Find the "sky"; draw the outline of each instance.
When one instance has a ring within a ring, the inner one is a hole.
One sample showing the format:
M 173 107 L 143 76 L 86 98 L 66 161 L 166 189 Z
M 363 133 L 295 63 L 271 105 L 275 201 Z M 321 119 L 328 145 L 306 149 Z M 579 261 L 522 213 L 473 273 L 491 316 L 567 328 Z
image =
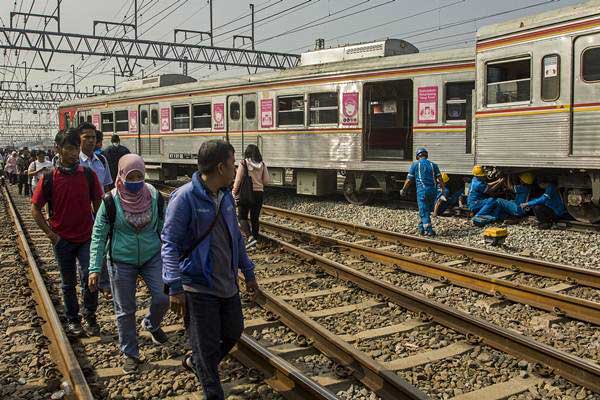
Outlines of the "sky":
M 316 39 L 323 38 L 327 47 L 392 38 L 404 39 L 414 44 L 422 52 L 473 46 L 476 30 L 481 26 L 581 3 L 580 0 L 326 0 L 255 0 L 255 41 L 257 50 L 274 51 L 298 54 L 312 49 Z M 209 0 L 138 0 L 138 33 L 141 39 L 172 42 L 174 29 L 209 31 Z M 94 85 L 113 85 L 113 68 L 117 65 L 114 59 L 103 60 L 98 57 L 84 57 L 77 55 L 56 55 L 50 67 L 54 72 L 27 70 L 28 87 L 49 89 L 51 83 L 72 83 L 71 65 L 76 66 L 76 89 L 90 91 Z M 122 21 L 132 22 L 133 0 L 61 0 L 61 31 L 70 33 L 91 34 L 94 20 Z M 213 0 L 213 19 L 215 46 L 231 47 L 233 35 L 250 35 L 250 15 L 249 0 Z M 53 14 L 58 0 L 0 0 L 0 24 L 8 26 L 11 11 Z M 140 61 L 134 77 L 117 77 L 117 84 L 126 80 L 165 73 L 182 73 L 182 67 L 177 63 L 169 63 Z M 246 68 L 230 68 L 226 71 L 199 64 L 189 64 L 187 73 L 197 79 L 208 80 L 226 76 L 247 74 Z M 34 53 L 7 51 L 2 57 L 1 66 L 13 65 L 41 67 L 40 59 L 34 59 Z M 21 81 L 25 80 L 25 69 L 0 68 L 0 80 Z M 13 111 L 10 119 L 41 121 L 54 119 L 55 115 L 43 113 L 39 116 Z M 99 25 L 98 35 L 134 37 L 132 32 L 125 33 L 121 26 L 108 31 Z M 31 18 L 27 23 L 28 29 L 42 29 L 45 24 L 38 18 Z M 198 36 L 189 38 L 184 43 L 209 45 L 209 40 L 200 41 Z M 22 28 L 25 22 L 22 17 L 14 20 L 16 27 Z M 46 29 L 56 31 L 56 23 L 51 21 Z M 7 117 L 3 112 L 0 121 Z

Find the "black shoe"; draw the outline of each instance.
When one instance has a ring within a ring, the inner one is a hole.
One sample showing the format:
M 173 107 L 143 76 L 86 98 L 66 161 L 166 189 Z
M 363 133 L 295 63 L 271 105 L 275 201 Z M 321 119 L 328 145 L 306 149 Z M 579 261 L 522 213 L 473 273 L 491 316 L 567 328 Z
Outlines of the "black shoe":
M 86 319 L 85 326 L 85 330 L 87 335 L 90 336 L 99 336 L 101 332 L 100 326 L 99 325 L 95 319 Z
M 130 374 L 134 373 L 138 371 L 138 365 L 141 363 L 139 359 L 133 357 L 125 356 L 124 355 L 124 360 L 123 362 L 122 369 L 125 374 Z
M 552 225 L 551 223 L 538 223 L 538 228 L 541 230 L 546 230 L 551 229 Z
M 74 336 L 79 336 L 83 335 L 83 329 L 80 323 L 81 322 L 68 322 L 66 326 L 66 330 L 67 334 Z
M 142 328 L 148 331 L 149 332 L 153 343 L 157 345 L 162 345 L 168 342 L 168 337 L 164 331 L 160 328 L 157 329 L 153 331 L 150 331 L 146 325 L 145 320 L 142 320 Z

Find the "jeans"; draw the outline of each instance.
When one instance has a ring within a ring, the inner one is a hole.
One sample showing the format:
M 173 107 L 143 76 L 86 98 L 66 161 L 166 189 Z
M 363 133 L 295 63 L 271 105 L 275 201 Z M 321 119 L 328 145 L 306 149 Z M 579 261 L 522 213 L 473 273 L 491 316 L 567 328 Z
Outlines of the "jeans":
M 76 261 L 79 261 L 79 272 L 80 284 L 83 294 L 83 314 L 85 319 L 90 320 L 95 320 L 95 316 L 98 304 L 98 292 L 91 292 L 88 285 L 90 250 L 90 241 L 81 244 L 73 243 L 61 238 L 54 248 L 56 259 L 59 266 L 61 277 L 61 286 L 66 316 L 69 322 L 80 322 L 79 309 L 79 303 L 77 297 L 76 287 L 77 283 L 77 266 Z
M 218 365 L 234 346 L 242 334 L 243 328 L 243 316 L 239 294 L 229 298 L 224 298 L 185 291 L 187 310 L 189 314 L 189 324 L 186 328 L 192 349 L 192 359 L 198 378 L 202 385 L 206 400 L 224 400 L 224 395 L 219 376 Z
M 112 292 L 112 289 L 109 276 L 108 268 L 108 264 L 110 264 L 111 263 L 105 255 L 105 257 L 103 261 L 99 278 L 98 285 L 99 289 L 103 290 L 111 290 Z
M 259 223 L 260 213 L 262 208 L 263 202 L 263 191 L 253 191 L 253 196 L 254 204 L 250 206 L 244 206 L 240 205 L 239 210 L 239 217 L 240 221 L 248 221 L 248 214 L 250 214 L 251 232 L 254 238 L 258 239 L 259 233 Z
M 498 219 L 503 219 L 509 216 L 512 217 L 523 217 L 524 213 L 523 210 L 517 202 L 513 200 L 514 201 L 503 199 L 496 199 L 497 205 L 496 215 Z
M 435 188 L 428 189 L 424 189 L 417 190 L 417 199 L 419 214 L 421 220 L 419 224 L 419 231 L 422 233 L 429 232 L 433 232 L 431 221 L 431 214 L 433 210 L 435 203 L 436 196 L 437 194 Z
M 144 318 L 143 324 L 150 332 L 158 329 L 169 307 L 169 297 L 163 292 L 162 269 L 162 263 L 160 251 L 154 257 L 141 266 L 115 262 L 108 264 L 117 326 L 120 350 L 129 357 L 139 358 L 139 352 L 136 329 L 136 283 L 138 275 L 142 277 L 151 294 L 151 302 L 148 313 Z

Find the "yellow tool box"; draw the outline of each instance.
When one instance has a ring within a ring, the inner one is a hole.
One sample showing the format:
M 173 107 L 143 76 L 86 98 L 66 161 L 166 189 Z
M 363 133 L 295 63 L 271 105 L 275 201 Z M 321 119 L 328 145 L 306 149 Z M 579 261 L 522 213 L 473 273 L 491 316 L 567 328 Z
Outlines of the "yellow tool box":
M 484 230 L 484 238 L 486 243 L 491 245 L 496 246 L 503 244 L 505 240 L 508 235 L 508 230 L 505 228 L 491 227 Z

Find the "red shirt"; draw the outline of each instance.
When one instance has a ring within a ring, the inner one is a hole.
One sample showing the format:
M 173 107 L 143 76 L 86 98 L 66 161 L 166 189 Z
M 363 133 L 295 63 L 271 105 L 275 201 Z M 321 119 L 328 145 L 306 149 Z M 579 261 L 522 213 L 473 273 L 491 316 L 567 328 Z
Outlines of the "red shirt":
M 65 174 L 55 167 L 53 171 L 52 204 L 52 215 L 49 221 L 51 229 L 62 238 L 68 241 L 76 243 L 84 243 L 90 241 L 94 222 L 91 206 L 92 202 L 101 200 L 102 192 L 97 176 L 93 173 L 95 185 L 92 191 L 88 186 L 88 182 L 82 167 L 80 165 L 74 174 Z M 44 176 L 39 181 L 32 198 L 32 203 L 41 208 L 48 202 L 43 193 Z M 89 198 L 92 192 L 94 197 Z

